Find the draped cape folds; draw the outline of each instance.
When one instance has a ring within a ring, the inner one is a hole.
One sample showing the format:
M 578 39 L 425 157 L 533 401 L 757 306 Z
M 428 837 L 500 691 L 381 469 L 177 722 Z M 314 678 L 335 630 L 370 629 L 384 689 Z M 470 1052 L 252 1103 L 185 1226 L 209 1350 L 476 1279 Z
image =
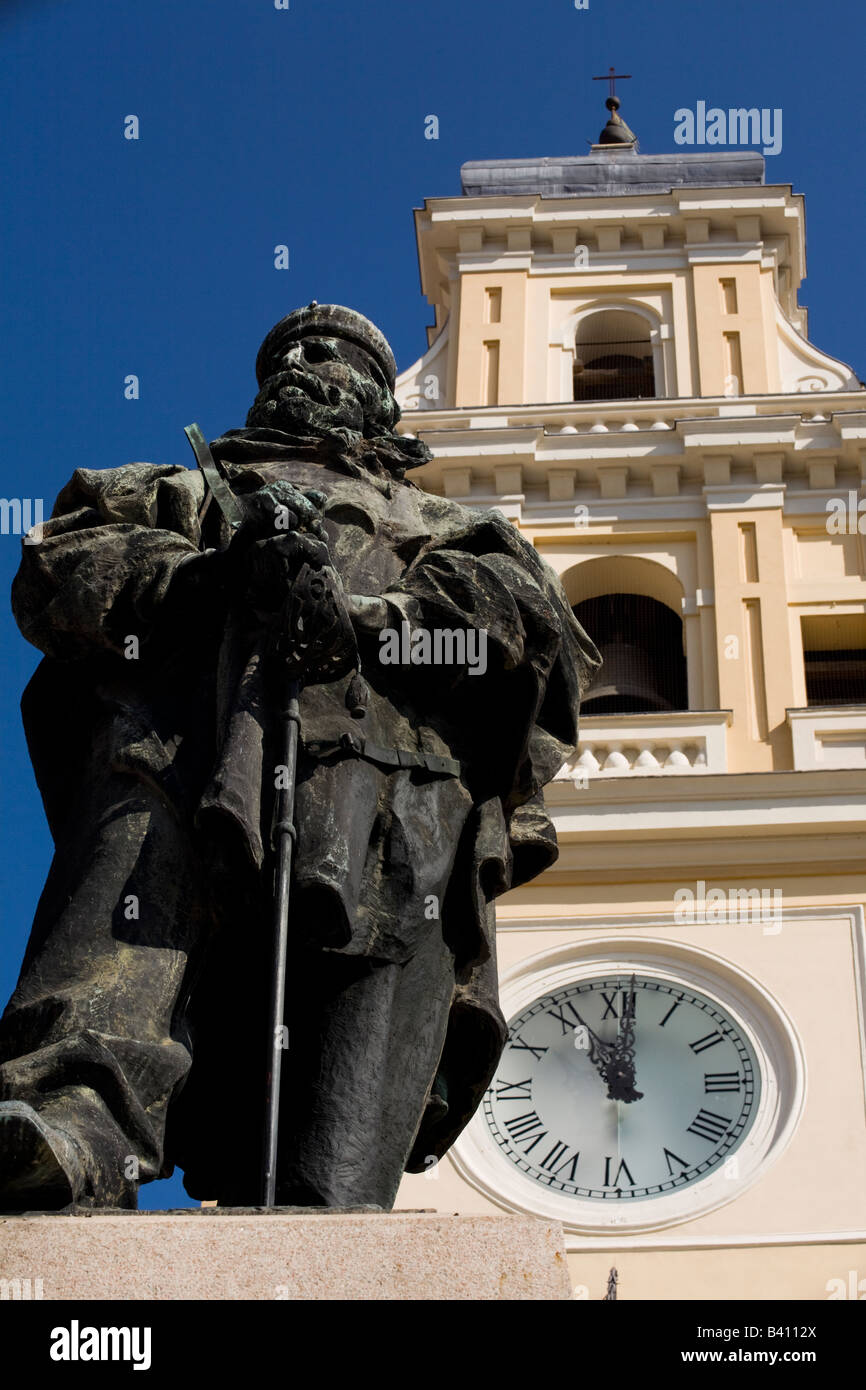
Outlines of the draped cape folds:
M 454 995 L 440 1072 L 407 1168 L 423 1169 L 425 1156 L 443 1154 L 471 1117 L 492 1077 L 507 1031 L 497 1001 L 493 902 L 498 895 L 531 879 L 555 860 L 558 848 L 541 792 L 576 747 L 579 700 L 600 658 L 573 615 L 558 579 L 516 528 L 495 510 L 473 510 L 423 491 L 398 474 L 385 443 L 346 434 L 305 440 L 263 428 L 231 431 L 210 446 L 238 496 L 281 478 L 324 494 L 329 551 L 346 593 L 384 598 L 393 629 L 486 632 L 486 667 L 384 664 L 378 636 L 360 637 L 363 672 L 370 690 L 366 717 L 356 722 L 346 706 L 348 677 L 301 689 L 301 758 L 296 800 L 297 843 L 291 931 L 323 950 L 396 962 L 410 959 L 424 932 L 437 928 L 425 910 L 425 830 L 412 806 L 437 806 L 445 823 L 429 829 L 440 862 L 450 865 L 440 924 L 456 961 Z M 156 787 L 193 832 L 229 896 L 241 882 L 267 881 L 279 705 L 262 632 L 231 591 L 179 581 L 184 564 L 205 549 L 224 549 L 230 534 L 197 470 L 133 462 L 107 471 L 79 468 L 61 492 L 40 544 L 25 546 L 12 603 L 23 634 L 46 655 L 22 700 L 28 741 L 51 830 L 60 845 L 70 788 L 86 774 L 93 748 L 109 748 L 113 767 Z M 349 815 L 362 780 L 377 787 L 367 810 Z M 414 767 L 381 757 L 384 749 L 412 753 Z M 237 934 L 238 976 L 243 972 L 244 932 Z M 442 783 L 439 803 L 428 791 Z

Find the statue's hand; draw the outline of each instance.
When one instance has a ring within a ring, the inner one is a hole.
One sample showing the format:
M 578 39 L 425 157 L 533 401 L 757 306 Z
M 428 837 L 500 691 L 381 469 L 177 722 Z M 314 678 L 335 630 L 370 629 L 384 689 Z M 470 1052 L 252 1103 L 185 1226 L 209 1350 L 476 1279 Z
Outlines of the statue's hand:
M 246 597 L 253 610 L 262 618 L 278 614 L 283 609 L 297 575 L 304 564 L 318 570 L 329 563 L 329 552 L 325 542 L 312 534 L 295 531 L 252 542 L 246 553 Z
M 322 519 L 325 496 L 312 489 L 303 491 L 287 480 L 277 480 L 254 492 L 238 496 L 244 512 L 244 521 L 235 540 L 240 542 L 286 535 L 293 532 L 306 532 L 325 540 L 325 534 Z
M 295 577 L 279 625 L 276 646 L 277 654 L 285 660 L 290 670 L 308 684 L 337 679 L 359 664 L 356 640 L 339 574 L 329 564 L 319 568 L 305 563 Z

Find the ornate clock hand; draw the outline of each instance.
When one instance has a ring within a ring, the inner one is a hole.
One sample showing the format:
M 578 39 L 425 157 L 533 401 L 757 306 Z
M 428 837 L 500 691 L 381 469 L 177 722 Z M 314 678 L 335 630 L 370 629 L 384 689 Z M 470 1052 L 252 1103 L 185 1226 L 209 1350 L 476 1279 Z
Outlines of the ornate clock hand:
M 603 1042 L 594 1031 L 584 1020 L 572 1004 L 571 1009 L 579 1024 L 585 1031 L 589 1040 L 589 1059 L 603 1080 L 607 1080 L 606 1071 L 610 1064 L 614 1050 L 613 1045 Z
M 616 1043 L 605 1043 L 581 1017 L 572 1005 L 572 1011 L 580 1024 L 586 1031 L 589 1041 L 589 1059 L 608 1088 L 607 1099 L 629 1101 L 642 1098 L 643 1093 L 637 1092 L 633 1089 L 634 1075 L 634 1066 L 630 1059 L 631 1054 L 622 1054 L 619 1036 Z
M 632 975 L 628 993 L 624 993 L 623 1008 L 612 1058 L 605 1078 L 608 1082 L 610 1098 L 629 1103 L 642 1098 L 644 1093 L 638 1091 L 634 1088 L 635 1074 L 635 1030 L 636 976 Z

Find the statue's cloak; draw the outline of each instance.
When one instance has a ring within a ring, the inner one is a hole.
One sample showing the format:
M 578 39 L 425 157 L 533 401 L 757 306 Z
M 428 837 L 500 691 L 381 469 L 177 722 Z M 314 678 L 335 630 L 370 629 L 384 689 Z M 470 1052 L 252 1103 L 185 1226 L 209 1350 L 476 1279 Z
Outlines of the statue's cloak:
M 497 1001 L 493 899 L 534 877 L 557 858 L 555 835 L 541 793 L 576 746 L 579 699 L 599 661 L 596 651 L 576 621 L 556 576 L 514 526 L 495 510 L 469 510 L 390 473 L 380 444 L 346 435 L 298 440 L 271 429 L 233 430 L 211 445 L 238 495 L 280 478 L 325 493 L 325 523 L 332 559 L 347 593 L 384 597 L 395 628 L 487 631 L 486 672 L 472 676 L 466 667 L 382 664 L 378 638 L 360 639 L 369 699 L 365 719 L 354 721 L 346 700 L 348 679 L 303 687 L 293 918 L 294 944 L 386 961 L 407 961 L 434 922 L 419 909 L 407 915 L 399 905 L 425 901 L 425 865 L 412 820 L 412 787 L 441 783 L 440 825 L 427 828 L 452 867 L 441 927 L 455 958 L 455 991 L 439 1076 L 407 1167 L 413 1172 L 448 1148 L 472 1115 L 492 1077 L 507 1031 Z M 280 705 L 265 656 L 265 637 L 230 596 L 224 606 L 206 585 L 174 583 L 179 566 L 205 549 L 223 549 L 230 534 L 198 471 L 136 462 L 109 470 L 78 469 L 61 493 L 40 544 L 26 546 L 12 601 L 23 634 L 46 654 L 22 700 L 28 741 L 51 830 L 61 851 L 67 789 L 87 774 L 94 748 L 108 748 L 113 767 L 158 789 L 199 842 L 218 904 L 265 917 L 232 930 L 233 971 L 242 993 L 244 947 L 254 929 L 266 939 L 271 857 L 268 852 Z M 220 1077 L 196 1085 L 196 1070 L 218 1067 L 196 1048 L 188 1093 L 178 1096 L 183 1123 L 170 1130 L 169 1150 L 205 1195 L 209 1186 L 204 1095 L 218 1096 Z M 380 790 L 367 812 L 357 790 L 373 770 Z M 415 768 L 382 756 L 400 750 L 414 754 Z

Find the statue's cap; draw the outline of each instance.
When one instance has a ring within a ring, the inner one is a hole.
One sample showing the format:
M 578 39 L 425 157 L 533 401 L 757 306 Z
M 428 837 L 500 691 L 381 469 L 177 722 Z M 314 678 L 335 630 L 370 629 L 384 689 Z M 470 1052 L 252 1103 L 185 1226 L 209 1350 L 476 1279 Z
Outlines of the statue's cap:
M 256 374 L 259 385 L 280 369 L 281 360 L 290 346 L 307 337 L 314 336 L 344 339 L 364 349 L 379 365 L 392 392 L 396 381 L 396 363 L 386 338 L 372 322 L 356 311 L 339 305 L 323 305 L 314 302 L 287 315 L 269 332 L 261 346 L 256 361 Z

